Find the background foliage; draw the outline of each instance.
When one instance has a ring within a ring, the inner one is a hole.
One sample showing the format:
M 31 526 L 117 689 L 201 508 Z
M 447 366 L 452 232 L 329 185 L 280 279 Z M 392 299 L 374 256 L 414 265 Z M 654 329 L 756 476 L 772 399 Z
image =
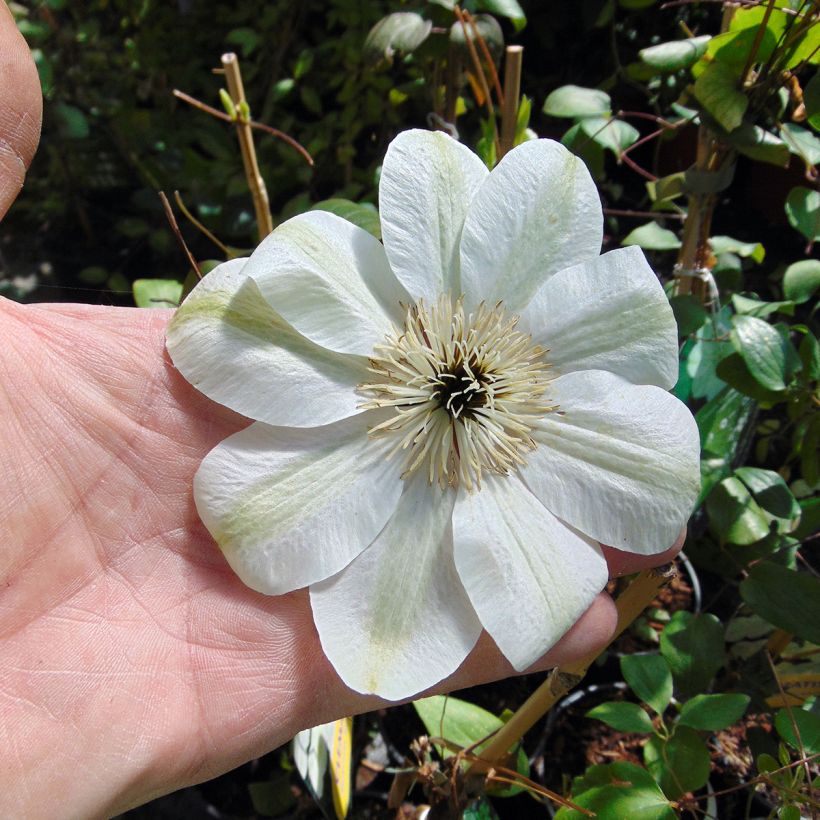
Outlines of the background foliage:
M 606 817 L 695 815 L 796 817 L 817 809 L 816 764 L 801 762 L 819 751 L 820 591 L 817 551 L 820 427 L 818 318 L 820 197 L 816 164 L 820 158 L 820 81 L 817 74 L 820 23 L 795 37 L 795 20 L 818 14 L 818 2 L 777 0 L 737 12 L 730 27 L 718 3 L 594 0 L 551 3 L 477 0 L 466 3 L 496 59 L 507 41 L 526 47 L 518 135 L 559 138 L 586 160 L 598 184 L 606 215 L 604 251 L 625 244 L 641 244 L 667 287 L 681 330 L 681 376 L 675 393 L 695 411 L 703 446 L 703 490 L 691 522 L 683 580 L 663 594 L 590 674 L 591 685 L 566 699 L 526 739 L 515 765 L 536 782 Z M 128 0 L 44 0 L 11 6 L 37 60 L 46 100 L 43 140 L 23 194 L 6 221 L 0 244 L 0 293 L 20 299 L 67 299 L 118 304 L 178 299 L 187 264 L 165 221 L 156 191 L 177 189 L 199 220 L 231 249 L 252 248 L 256 241 L 253 211 L 232 127 L 174 99 L 174 87 L 218 107 L 221 79 L 210 72 L 226 49 L 239 53 L 252 116 L 299 139 L 315 158 L 312 169 L 291 147 L 269 135 L 256 140 L 276 222 L 327 200 L 373 230 L 379 165 L 388 141 L 403 127 L 437 125 L 445 112 L 446 62 L 458 59 L 465 72 L 453 103 L 459 135 L 492 165 L 495 150 L 480 83 L 448 0 L 305 0 L 301 3 Z M 410 741 L 426 731 L 463 746 L 479 740 L 522 701 L 537 682 L 524 678 L 464 693 L 445 716 L 438 700 L 356 721 L 353 760 L 363 760 L 352 810 L 356 816 L 385 816 L 390 777 L 380 770 L 411 765 Z M 221 779 L 131 813 L 136 816 L 242 817 L 319 812 L 294 770 L 291 753 L 284 748 Z M 519 790 L 497 788 L 468 807 L 470 816 L 542 816 L 558 807 Z M 415 754 L 433 775 L 404 802 L 407 815 L 441 790 L 444 747 L 416 746 Z M 220 248 L 183 221 L 183 235 L 198 259 L 223 258 Z M 690 259 L 687 231 L 708 204 L 707 230 Z M 143 279 L 179 280 L 159 293 Z M 559 817 L 583 816 L 565 806 Z

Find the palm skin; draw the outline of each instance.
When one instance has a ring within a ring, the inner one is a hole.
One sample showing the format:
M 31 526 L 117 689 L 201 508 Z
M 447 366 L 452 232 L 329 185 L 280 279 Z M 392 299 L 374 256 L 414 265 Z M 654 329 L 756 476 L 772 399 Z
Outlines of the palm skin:
M 0 817 L 105 817 L 176 788 L 211 777 L 280 744 L 302 728 L 375 707 L 380 701 L 347 690 L 321 653 L 305 590 L 272 599 L 250 591 L 235 577 L 199 521 L 192 501 L 192 477 L 205 453 L 248 421 L 200 396 L 175 371 L 164 350 L 164 331 L 171 312 L 59 305 L 23 306 L 0 299 L 0 514 L 4 532 L 0 568 Z M 0 118 L 0 216 L 13 199 L 36 144 L 39 100 L 33 66 L 4 6 L 0 5 L 0 109 L 13 115 Z M 606 642 L 614 627 L 614 606 L 604 594 L 537 668 L 544 668 L 582 655 Z M 513 671 L 485 635 L 464 666 L 435 689 L 443 691 L 508 675 Z M 613 575 L 666 561 L 670 552 L 647 559 L 610 550 Z

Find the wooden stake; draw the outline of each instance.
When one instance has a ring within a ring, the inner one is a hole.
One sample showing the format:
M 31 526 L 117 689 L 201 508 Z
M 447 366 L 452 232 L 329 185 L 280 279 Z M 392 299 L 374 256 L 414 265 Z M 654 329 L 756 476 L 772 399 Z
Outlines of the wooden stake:
M 520 86 L 523 56 L 523 47 L 519 45 L 511 45 L 506 47 L 505 56 L 504 91 L 501 118 L 500 159 L 513 148 L 516 134 L 516 127 L 520 96 Z
M 249 118 L 241 114 L 237 122 L 237 131 L 244 168 L 252 196 L 260 241 L 273 231 L 273 223 L 266 186 L 259 170 Z M 225 53 L 221 58 L 230 96 L 239 112 L 247 111 L 247 104 L 238 59 L 235 53 Z

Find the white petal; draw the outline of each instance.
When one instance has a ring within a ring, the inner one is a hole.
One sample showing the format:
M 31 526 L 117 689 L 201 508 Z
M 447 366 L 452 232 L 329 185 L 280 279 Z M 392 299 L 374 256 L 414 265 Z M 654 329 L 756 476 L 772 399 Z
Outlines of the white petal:
M 558 271 L 599 255 L 602 240 L 603 220 L 598 193 L 584 163 L 559 143 L 548 140 L 533 140 L 520 145 L 506 155 L 490 174 L 472 200 L 464 225 L 461 243 L 461 271 L 462 289 L 470 302 L 503 300 L 509 310 L 520 311 L 545 280 Z
M 479 618 L 502 652 L 518 671 L 523 671 L 553 646 L 591 604 L 608 580 L 607 565 L 599 545 L 573 531 L 549 512 L 524 485 L 517 475 L 489 477 L 477 493 L 460 493 L 453 516 L 454 554 L 459 575 Z
M 561 411 L 547 414 L 533 434 L 538 446 L 521 469 L 522 477 L 537 498 L 553 513 L 594 540 L 631 552 L 653 555 L 671 546 L 683 528 L 694 505 L 699 485 L 699 435 L 693 416 L 683 403 L 656 386 L 637 386 L 605 371 L 579 371 L 557 378 L 550 387 L 549 396 L 558 403 Z
M 249 587 L 267 594 L 281 594 L 323 579 L 339 571 L 372 542 L 393 513 L 401 493 L 400 464 L 385 459 L 382 443 L 367 436 L 368 427 L 384 419 L 383 413 L 364 413 L 328 426 L 306 429 L 275 427 L 257 423 L 223 441 L 206 456 L 194 478 L 194 495 L 201 519 L 223 551 L 232 568 Z
M 283 223 L 259 245 L 248 261 L 245 273 L 255 281 L 272 307 L 299 332 L 317 344 L 338 352 L 370 356 L 375 343 L 380 342 L 393 324 L 401 321 L 403 314 L 400 303 L 408 304 L 412 300 L 390 270 L 382 244 L 365 230 L 331 213 L 312 211 L 297 216 Z
M 246 259 L 235 259 L 220 265 L 203 278 L 176 312 L 167 330 L 166 345 L 174 364 L 188 381 L 211 399 L 251 418 L 271 424 L 299 426 L 318 426 L 355 414 L 360 400 L 354 387 L 367 379 L 367 360 L 363 357 L 335 353 L 312 343 L 298 333 L 276 314 L 244 271 Z
M 391 700 L 403 699 L 429 687 L 454 672 L 475 644 L 482 628 L 460 583 L 453 561 L 451 518 L 455 493 L 429 484 L 421 471 L 408 481 L 395 513 L 373 544 L 338 575 L 310 588 L 311 605 L 324 652 L 346 684 L 358 692 L 375 694 Z
M 441 294 L 449 292 L 456 296 L 461 292 L 458 248 L 467 207 L 480 184 L 489 175 L 486 166 L 474 153 L 457 141 L 440 131 L 409 130 L 399 134 L 389 146 L 383 164 L 379 187 L 379 199 L 383 240 L 388 258 L 395 273 L 415 299 L 423 298 L 432 305 Z
M 637 245 L 613 251 L 559 272 L 545 282 L 521 313 L 522 323 L 533 335 L 533 341 L 550 350 L 547 360 L 561 373 L 588 369 L 608 370 L 636 383 L 653 384 L 668 389 L 675 384 L 678 374 L 677 328 L 671 307 L 660 283 Z

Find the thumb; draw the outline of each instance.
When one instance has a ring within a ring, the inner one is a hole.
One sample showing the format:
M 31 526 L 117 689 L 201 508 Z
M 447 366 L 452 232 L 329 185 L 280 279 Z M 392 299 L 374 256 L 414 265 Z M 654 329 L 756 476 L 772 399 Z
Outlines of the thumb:
M 26 42 L 20 33 L 6 4 L 0 0 L 0 220 L 3 217 L 22 187 L 26 171 L 34 155 L 39 139 L 42 117 L 42 96 L 37 72 Z

